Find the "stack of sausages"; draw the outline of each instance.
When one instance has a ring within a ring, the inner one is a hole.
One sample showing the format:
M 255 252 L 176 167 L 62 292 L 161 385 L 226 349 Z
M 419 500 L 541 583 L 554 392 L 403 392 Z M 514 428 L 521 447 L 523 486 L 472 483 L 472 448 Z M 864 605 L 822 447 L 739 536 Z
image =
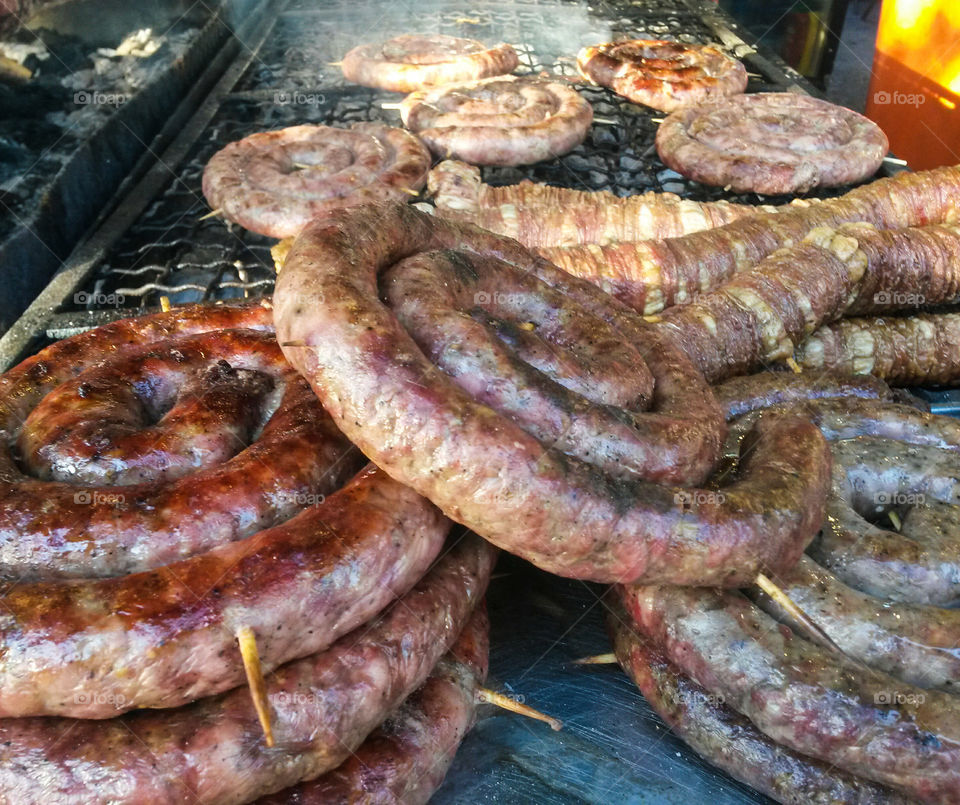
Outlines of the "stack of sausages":
M 428 800 L 473 718 L 476 692 L 486 673 L 487 624 L 481 602 L 496 552 L 476 536 L 446 543 L 450 523 L 431 503 L 363 461 L 280 353 L 266 302 L 232 307 L 195 307 L 122 321 L 55 343 L 0 377 L 0 420 L 3 424 L 0 570 L 6 582 L 0 626 L 0 795 L 8 802 L 250 802 L 296 785 L 279 800 L 324 801 L 361 791 L 409 802 Z M 253 654 L 239 647 L 253 638 Z

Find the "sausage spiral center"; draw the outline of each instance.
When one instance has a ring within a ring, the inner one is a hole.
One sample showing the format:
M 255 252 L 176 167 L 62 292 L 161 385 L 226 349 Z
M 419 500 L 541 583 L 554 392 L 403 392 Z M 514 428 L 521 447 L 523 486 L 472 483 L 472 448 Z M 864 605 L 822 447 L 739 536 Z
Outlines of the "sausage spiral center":
M 721 494 L 662 484 L 698 484 L 714 467 L 723 430 L 720 411 L 700 372 L 666 338 L 588 283 L 570 277 L 513 242 L 476 228 L 433 218 L 409 207 L 346 210 L 311 224 L 295 242 L 278 280 L 275 301 L 278 338 L 289 359 L 308 379 L 340 427 L 379 467 L 435 502 L 445 512 L 495 543 L 559 574 L 602 580 L 665 576 L 683 583 L 733 584 L 751 579 L 760 567 L 791 562 L 819 526 L 830 462 L 817 428 L 787 419 L 763 426 L 740 479 Z M 782 505 L 771 511 L 765 496 L 775 494 Z

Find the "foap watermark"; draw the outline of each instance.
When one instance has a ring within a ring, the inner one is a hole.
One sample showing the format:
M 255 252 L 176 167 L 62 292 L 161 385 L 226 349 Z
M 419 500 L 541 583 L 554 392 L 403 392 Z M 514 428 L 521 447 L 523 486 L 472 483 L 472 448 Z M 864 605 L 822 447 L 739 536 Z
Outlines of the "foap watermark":
M 882 291 L 874 294 L 873 300 L 875 304 L 880 305 L 915 306 L 921 306 L 925 304 L 926 300 L 923 294 L 903 292 L 890 292 Z
M 297 90 L 287 91 L 278 91 L 274 91 L 274 103 L 278 105 L 320 106 L 326 103 L 325 95 L 319 93 L 308 93 Z
M 924 493 L 877 492 L 874 498 L 875 503 L 879 506 L 919 506 L 925 504 L 925 497 Z
M 285 506 L 306 507 L 321 504 L 325 501 L 325 495 L 317 493 L 293 492 L 286 492 L 280 492 L 277 496 L 277 504 L 281 506 Z
M 125 495 L 118 493 L 105 493 L 97 491 L 85 490 L 74 493 L 74 503 L 79 505 L 100 506 L 122 506 L 125 502 Z
M 915 692 L 905 693 L 898 691 L 891 690 L 889 691 L 879 691 L 874 694 L 874 698 L 875 704 L 884 706 L 907 705 L 914 706 L 923 704 L 925 701 L 925 694 L 921 692 Z
M 502 305 L 511 305 L 522 304 L 526 298 L 526 294 L 520 293 L 507 293 L 495 292 L 491 293 L 483 291 L 479 291 L 474 294 L 474 304 L 479 306 Z
M 122 709 L 126 705 L 127 699 L 123 694 L 100 691 L 78 691 L 73 694 L 74 704 L 82 706 L 97 705 L 109 705 L 118 710 Z
M 726 498 L 724 493 L 718 491 L 704 490 L 680 490 L 674 496 L 674 503 L 684 509 L 690 509 L 698 507 L 702 505 L 721 505 L 725 502 Z
M 725 704 L 725 697 L 721 694 L 710 694 L 705 691 L 685 690 L 676 690 L 669 696 L 675 705 L 687 707 L 698 706 L 704 704 L 712 706 L 720 706 Z
M 921 93 L 905 93 L 897 91 L 890 92 L 881 90 L 874 93 L 873 100 L 878 105 L 903 105 L 912 106 L 918 108 L 926 102 L 926 97 Z
M 298 691 L 279 691 L 271 696 L 271 702 L 277 706 L 300 707 L 304 707 L 313 706 L 319 703 L 322 704 L 324 700 L 323 694 L 309 693 Z
M 114 293 L 107 294 L 100 292 L 93 293 L 82 291 L 74 294 L 73 300 L 76 305 L 85 307 L 94 305 L 102 307 L 112 306 L 117 307 L 122 307 L 126 299 L 122 294 Z
M 108 93 L 95 90 L 80 90 L 75 92 L 73 100 L 76 105 L 87 106 L 112 106 L 116 107 L 122 105 L 127 102 L 128 98 L 125 94 L 119 93 Z

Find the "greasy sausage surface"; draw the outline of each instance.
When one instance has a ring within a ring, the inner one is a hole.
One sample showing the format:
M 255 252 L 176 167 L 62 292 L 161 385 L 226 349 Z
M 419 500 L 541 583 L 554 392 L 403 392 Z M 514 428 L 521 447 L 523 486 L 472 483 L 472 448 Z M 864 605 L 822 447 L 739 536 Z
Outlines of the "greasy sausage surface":
M 419 579 L 441 548 L 449 523 L 430 503 L 371 466 L 341 490 L 280 525 L 249 538 L 152 571 L 106 580 L 34 583 L 14 586 L 0 601 L 0 716 L 59 715 L 105 719 L 136 707 L 173 707 L 238 686 L 245 678 L 235 638 L 239 626 L 250 626 L 257 633 L 259 654 L 266 670 L 322 649 L 350 629 L 368 619 Z
M 877 671 L 869 671 L 797 636 L 771 619 L 737 592 L 675 587 L 620 587 L 624 604 L 641 630 L 662 647 L 667 658 L 711 694 L 718 695 L 777 743 L 867 778 L 902 790 L 905 794 L 925 802 L 955 802 L 960 794 L 960 699 L 940 691 L 922 690 Z
M 276 746 L 264 748 L 262 732 L 246 686 L 174 710 L 142 711 L 106 721 L 68 721 L 52 718 L 0 719 L 0 788 L 12 802 L 28 804 L 137 802 L 180 803 L 187 799 L 217 805 L 249 801 L 315 777 L 339 765 L 385 717 L 420 685 L 454 641 L 483 597 L 496 552 L 479 538 L 467 536 L 416 585 L 376 620 L 346 635 L 328 649 L 283 666 L 267 677 L 267 691 Z
M 474 720 L 478 690 L 486 676 L 488 657 L 488 626 L 485 609 L 480 605 L 450 651 L 438 663 L 424 684 L 407 699 L 342 765 L 320 777 L 258 800 L 257 805 L 402 805 L 424 805 L 440 785 L 458 747 Z
M 658 484 L 701 481 L 712 468 L 722 427 L 716 404 L 700 376 L 674 347 L 589 284 L 576 281 L 509 241 L 471 227 L 433 219 L 407 207 L 345 211 L 313 224 L 297 239 L 278 279 L 275 301 L 278 337 L 290 361 L 304 374 L 344 432 L 384 470 L 434 501 L 446 513 L 497 544 L 555 573 L 601 581 L 654 578 L 682 583 L 735 585 L 748 582 L 760 568 L 792 564 L 820 524 L 830 462 L 824 441 L 814 426 L 787 419 L 763 424 L 740 478 L 721 495 Z M 638 410 L 648 375 L 655 380 L 652 411 Z M 577 438 L 562 444 L 568 428 L 576 428 Z
M 885 787 L 843 772 L 832 765 L 798 753 L 775 742 L 761 732 L 747 719 L 725 704 L 722 696 L 711 694 L 676 668 L 664 655 L 661 649 L 634 626 L 629 615 L 619 606 L 607 620 L 618 662 L 637 685 L 647 701 L 675 733 L 707 761 L 781 803 L 831 805 L 846 803 L 850 805 L 885 805 L 889 803 L 908 803 L 908 799 Z

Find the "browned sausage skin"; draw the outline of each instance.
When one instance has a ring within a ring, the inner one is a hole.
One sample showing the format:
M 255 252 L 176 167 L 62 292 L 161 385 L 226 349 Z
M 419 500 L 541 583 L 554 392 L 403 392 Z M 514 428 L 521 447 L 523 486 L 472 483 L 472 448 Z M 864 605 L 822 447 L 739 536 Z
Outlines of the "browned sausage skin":
M 54 344 L 0 376 L 0 577 L 25 582 L 39 579 L 110 576 L 153 569 L 230 541 L 246 538 L 297 513 L 309 502 L 333 491 L 359 467 L 348 441 L 335 427 L 307 387 L 286 362 L 273 337 L 270 308 L 258 303 L 241 306 L 201 306 L 119 321 Z
M 949 297 L 958 277 L 955 258 L 956 227 L 907 237 L 913 242 L 904 243 L 904 234 L 884 231 L 941 224 L 955 224 L 960 216 L 960 167 L 952 166 L 922 172 L 901 174 L 858 187 L 843 196 L 817 203 L 803 202 L 779 208 L 776 214 L 750 215 L 715 228 L 661 240 L 582 245 L 548 249 L 544 255 L 573 274 L 594 282 L 639 312 L 650 315 L 674 305 L 686 304 L 698 295 L 712 291 L 738 271 L 747 270 L 778 249 L 795 246 L 816 227 L 836 228 L 847 222 L 866 222 L 877 229 L 863 244 L 871 262 L 885 266 L 877 276 L 908 293 L 918 292 L 909 283 L 921 277 L 931 290 L 930 299 Z M 861 301 L 865 304 L 886 288 L 881 285 L 867 292 Z M 915 254 L 921 262 L 904 273 L 903 269 L 910 266 Z M 874 253 L 873 244 L 883 247 Z M 906 287 L 899 284 L 905 278 Z
M 855 374 L 869 374 L 897 385 L 956 385 L 960 379 L 960 313 L 924 313 L 908 316 L 881 316 L 849 318 L 820 328 L 799 344 L 795 352 L 796 361 L 806 370 L 845 372 Z M 953 264 L 960 267 L 960 259 Z
M 173 710 L 143 711 L 107 721 L 66 721 L 49 718 L 0 719 L 0 789 L 16 803 L 107 803 L 119 800 L 177 804 L 187 799 L 217 805 L 250 801 L 319 775 L 338 766 L 388 714 L 420 686 L 457 637 L 483 596 L 495 558 L 495 550 L 478 538 L 469 535 L 447 553 L 423 579 L 376 620 L 345 636 L 326 650 L 281 667 L 268 677 L 267 690 L 276 746 L 268 750 L 246 686 Z
M 701 479 L 712 469 L 722 428 L 716 404 L 698 372 L 669 343 L 587 283 L 577 281 L 509 241 L 474 228 L 434 219 L 410 208 L 394 206 L 342 212 L 311 224 L 297 240 L 278 279 L 275 301 L 278 337 L 290 361 L 304 374 L 344 432 L 386 471 L 433 500 L 449 515 L 495 543 L 561 575 L 605 581 L 657 578 L 683 584 L 747 584 L 759 570 L 793 563 L 820 524 L 829 464 L 826 446 L 815 427 L 787 419 L 763 425 L 741 478 L 722 495 L 659 485 Z M 613 436 L 597 427 L 585 442 L 594 455 L 577 454 L 574 446 L 554 447 L 568 426 L 586 427 L 613 419 Z M 632 410 L 629 402 L 643 396 L 648 369 L 655 379 L 652 413 Z M 580 390 L 580 360 L 594 368 L 587 397 L 567 394 Z M 505 374 L 520 379 L 504 389 L 491 380 Z M 774 509 L 766 503 L 773 494 L 781 504 Z
M 106 580 L 37 583 L 14 586 L 4 597 L 0 626 L 0 716 L 59 715 L 104 719 L 136 707 L 173 707 L 238 686 L 245 678 L 234 635 L 241 626 L 251 626 L 257 635 L 260 658 L 267 669 L 322 649 L 350 629 L 367 620 L 421 577 L 440 549 L 450 523 L 427 501 L 370 466 L 344 488 L 285 523 L 243 540 L 152 571 Z
M 593 111 L 589 102 L 567 83 L 528 76 L 500 76 L 413 92 L 400 105 L 404 124 L 424 141 L 433 153 L 443 158 L 455 158 L 479 165 L 526 165 L 564 155 L 585 140 L 593 118 Z
M 486 676 L 488 657 L 488 627 L 485 609 L 480 605 L 448 654 L 440 660 L 425 683 L 406 700 L 342 765 L 320 777 L 258 800 L 258 805 L 424 805 L 440 785 L 459 745 L 474 721 L 478 690 Z
M 404 34 L 380 43 L 360 45 L 350 50 L 342 59 L 342 69 L 345 79 L 366 86 L 400 92 L 410 92 L 423 88 L 510 73 L 519 63 L 515 50 L 509 44 L 499 44 L 488 48 L 478 41 L 442 35 L 426 35 Z
M 618 662 L 637 685 L 646 700 L 675 733 L 707 761 L 779 802 L 794 805 L 835 805 L 840 802 L 849 805 L 906 805 L 909 799 L 885 787 L 843 772 L 828 762 L 822 762 L 780 745 L 762 733 L 747 719 L 725 704 L 722 696 L 712 694 L 676 669 L 656 644 L 640 632 L 622 607 L 616 605 L 607 620 Z
M 946 693 L 919 689 L 879 672 L 866 672 L 853 663 L 794 635 L 789 629 L 780 626 L 738 593 L 693 588 L 640 586 L 620 588 L 622 600 L 639 628 L 662 648 L 667 658 L 711 694 L 719 696 L 777 743 L 832 764 L 844 770 L 899 789 L 911 797 L 927 802 L 955 802 L 960 794 L 960 700 Z

